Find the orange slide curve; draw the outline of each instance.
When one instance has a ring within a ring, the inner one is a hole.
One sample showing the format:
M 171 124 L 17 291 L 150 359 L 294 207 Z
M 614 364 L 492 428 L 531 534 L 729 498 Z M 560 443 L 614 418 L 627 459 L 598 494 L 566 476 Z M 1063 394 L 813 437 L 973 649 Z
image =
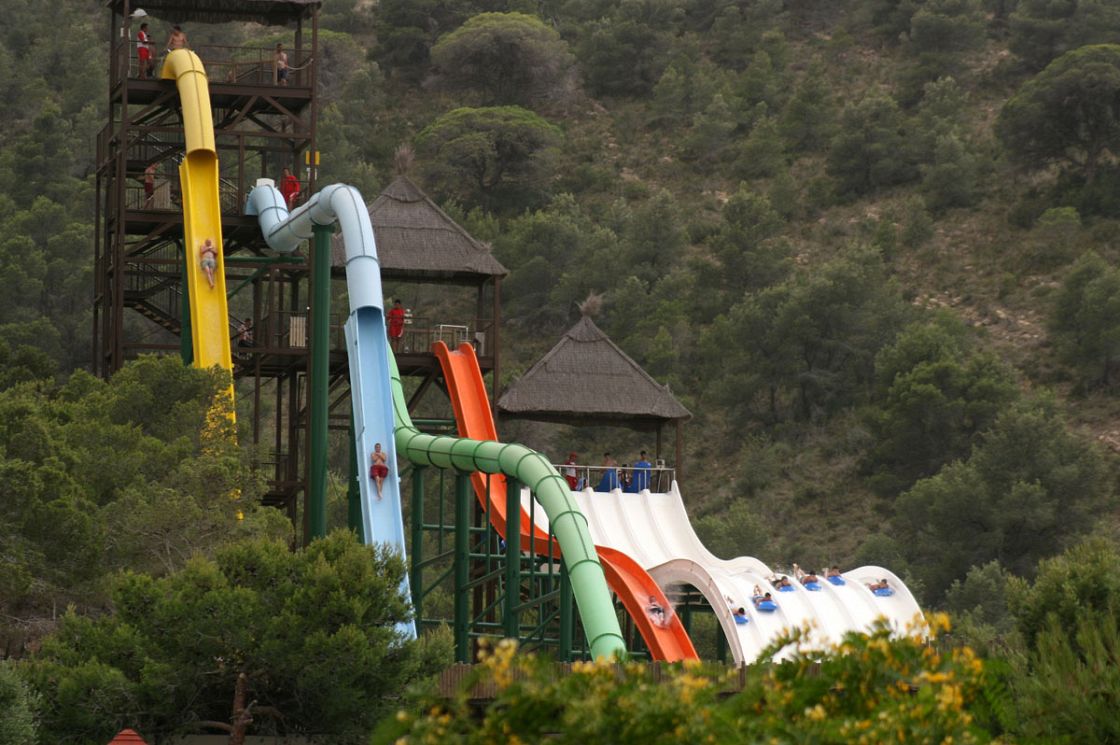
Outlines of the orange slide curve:
M 699 658 L 678 615 L 672 614 L 664 627 L 654 624 L 645 610 L 651 596 L 664 608 L 670 608 L 669 601 L 652 577 L 628 555 L 614 549 L 596 546 L 608 583 L 634 621 L 654 659 L 672 662 Z M 460 436 L 469 439 L 497 441 L 497 434 L 484 381 L 473 347 L 464 343 L 455 351 L 451 351 L 444 342 L 434 342 L 433 351 L 440 362 L 447 385 Z M 471 478 L 478 498 L 484 509 L 488 498 L 491 521 L 501 536 L 506 538 L 506 478 L 499 474 L 490 477 L 489 493 L 485 474 L 474 473 Z M 537 552 L 546 553 L 548 549 L 548 536 L 530 522 L 529 516 L 523 508 L 520 512 L 520 533 L 522 545 L 526 548 L 531 540 Z M 559 552 L 558 546 L 553 545 L 554 554 Z

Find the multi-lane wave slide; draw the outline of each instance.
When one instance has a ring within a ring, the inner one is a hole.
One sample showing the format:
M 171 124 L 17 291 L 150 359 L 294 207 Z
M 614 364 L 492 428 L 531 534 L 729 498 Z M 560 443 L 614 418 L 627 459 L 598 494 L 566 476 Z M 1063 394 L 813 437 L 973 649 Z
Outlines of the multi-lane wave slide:
M 161 78 L 174 80 L 180 97 L 185 140 L 185 156 L 179 168 L 184 219 L 184 270 L 187 280 L 193 359 L 195 367 L 206 368 L 217 365 L 226 370 L 232 370 L 220 216 L 219 171 L 207 77 L 202 63 L 194 52 L 180 48 L 169 53 L 162 67 Z M 215 286 L 210 287 L 200 263 L 200 248 L 206 240 L 211 240 L 217 255 L 217 267 L 214 272 Z
M 664 625 L 655 624 L 647 611 L 651 597 L 667 610 L 671 606 L 658 583 L 636 562 L 621 550 L 595 545 L 609 585 L 632 618 L 654 659 L 670 661 L 697 659 L 697 654 L 678 615 L 671 614 Z M 460 435 L 480 441 L 497 441 L 497 434 L 482 373 L 473 346 L 464 343 L 454 352 L 441 341 L 436 341 L 432 348 L 441 365 Z M 501 474 L 488 480 L 477 471 L 472 478 L 477 497 L 484 508 L 488 508 L 494 527 L 503 537 L 507 537 L 506 480 Z M 548 533 L 531 522 L 529 511 L 521 508 L 518 528 L 522 547 L 527 550 L 531 544 L 538 553 L 548 553 Z M 531 497 L 523 489 L 522 505 Z
M 623 493 L 618 489 L 605 494 L 587 489 L 577 495 L 580 508 L 588 518 L 595 543 L 628 553 L 663 587 L 691 585 L 703 594 L 712 607 L 727 638 L 736 663 L 752 663 L 778 635 L 789 629 L 811 626 L 813 643 L 836 643 L 849 631 L 866 631 L 882 616 L 898 634 L 920 629 L 921 611 L 911 592 L 897 576 L 880 566 L 865 566 L 845 572 L 840 585 L 821 579 L 815 592 L 795 582 L 791 591 L 780 591 L 771 581 L 775 571 L 757 559 L 745 556 L 729 560 L 720 559 L 706 549 L 693 530 L 675 479 L 668 493 Z M 778 608 L 766 613 L 755 608 L 752 599 L 755 586 L 772 594 Z M 892 593 L 888 596 L 874 594 L 867 585 L 887 578 Z M 747 610 L 747 623 L 737 622 L 733 614 L 739 606 Z M 780 651 L 778 658 L 790 655 L 792 648 Z
M 682 585 L 695 585 L 713 607 L 737 663 L 751 662 L 782 630 L 811 623 L 821 641 L 837 641 L 848 630 L 866 630 L 882 615 L 901 632 L 921 614 L 912 594 L 894 574 L 880 567 L 866 566 L 845 573 L 843 586 L 822 581 L 817 592 L 798 586 L 791 592 L 781 592 L 768 581 L 775 574 L 761 561 L 745 556 L 725 562 L 707 551 L 692 528 L 675 480 L 669 493 L 597 493 L 589 489 L 576 493 L 581 512 L 588 517 L 593 539 L 611 585 L 637 623 L 652 653 L 659 659 L 686 659 L 696 654 L 676 614 L 669 629 L 655 627 L 643 611 L 651 595 L 668 608 L 663 588 Z M 461 436 L 496 440 L 496 432 L 485 386 L 473 347 L 464 343 L 455 352 L 439 341 L 432 348 L 441 364 Z M 531 524 L 523 489 L 520 531 L 524 539 L 531 534 L 538 543 L 547 533 L 547 516 L 535 517 L 537 524 Z M 504 530 L 505 480 L 495 480 L 490 486 L 491 511 Z M 755 584 L 777 598 L 777 610 L 771 613 L 756 611 L 751 601 Z M 894 594 L 886 597 L 874 595 L 866 585 L 887 578 Z M 740 606 L 748 611 L 748 623 L 737 623 L 732 612 Z M 486 483 L 479 479 L 474 482 L 480 499 L 486 499 Z
M 586 518 L 580 514 L 566 483 L 544 456 L 520 445 L 423 434 L 416 429 L 409 418 L 395 360 L 388 346 L 378 258 L 369 214 L 357 189 L 343 185 L 327 186 L 290 214 L 282 197 L 271 181 L 263 178 L 249 195 L 247 213 L 258 217 L 267 244 L 277 252 L 290 252 L 313 235 L 315 226 L 339 224 L 344 242 L 350 313 L 345 326 L 358 463 L 365 463 L 375 443 L 381 443 L 391 469 L 379 498 L 370 479 L 359 477 L 365 542 L 388 544 L 404 557 L 405 547 L 399 478 L 396 468 L 398 454 L 415 464 L 507 475 L 532 486 L 546 515 L 551 519 L 593 658 L 608 657 L 625 652 L 625 644 L 602 569 L 589 536 Z M 414 622 L 401 627 L 402 634 L 416 635 Z

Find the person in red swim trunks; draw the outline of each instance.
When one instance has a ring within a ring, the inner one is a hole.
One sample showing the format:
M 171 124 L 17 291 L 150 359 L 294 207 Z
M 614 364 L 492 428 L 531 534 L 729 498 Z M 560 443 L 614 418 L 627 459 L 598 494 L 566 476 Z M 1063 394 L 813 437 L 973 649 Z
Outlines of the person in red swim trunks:
M 141 79 L 147 79 L 151 77 L 153 56 L 152 53 L 152 46 L 147 23 L 142 23 L 137 34 L 136 48 L 137 52 L 138 68 L 138 74 Z
M 382 496 L 382 487 L 384 479 L 388 477 L 388 473 L 387 456 L 382 450 L 380 443 L 375 443 L 374 450 L 371 454 L 370 476 L 374 481 L 377 491 L 377 496 L 380 500 Z
M 388 326 L 387 331 L 391 346 L 394 352 L 399 351 L 400 344 L 403 336 L 405 321 L 405 312 L 400 299 L 395 299 L 392 308 L 388 311 L 387 316 Z

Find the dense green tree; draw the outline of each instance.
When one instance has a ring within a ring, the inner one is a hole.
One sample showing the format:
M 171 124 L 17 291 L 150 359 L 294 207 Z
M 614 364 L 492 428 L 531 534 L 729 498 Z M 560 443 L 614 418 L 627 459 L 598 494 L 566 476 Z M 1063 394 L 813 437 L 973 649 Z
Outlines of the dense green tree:
M 830 140 L 834 128 L 836 115 L 833 90 L 829 83 L 823 63 L 814 61 L 800 81 L 782 112 L 780 120 L 781 133 L 792 150 L 796 152 L 818 150 Z
M 960 138 L 954 135 L 945 135 L 937 139 L 931 160 L 920 165 L 921 180 L 921 191 L 930 210 L 937 213 L 953 207 L 975 207 L 978 194 L 980 177 L 980 163 L 978 158 Z
M 37 709 L 40 700 L 29 689 L 25 682 L 20 678 L 14 666 L 8 662 L 0 661 L 0 745 L 33 745 L 38 742 Z
M 1113 569 L 1120 560 L 1120 552 L 1113 543 L 1102 538 L 1093 538 L 1073 546 L 1061 554 L 1041 561 L 1033 583 L 1018 578 L 1010 583 L 1008 601 L 1019 629 L 1023 635 L 1029 649 L 1037 649 L 1040 636 L 1044 634 L 1051 620 L 1068 634 L 1076 628 L 1078 618 L 1093 612 L 1114 614 L 1120 611 L 1120 580 Z
M 573 303 L 585 297 L 592 290 L 604 290 L 602 262 L 613 260 L 619 254 L 619 237 L 613 230 L 597 221 L 583 209 L 570 194 L 560 194 L 544 209 L 524 214 L 509 221 L 505 230 L 495 238 L 494 253 L 512 273 L 503 283 L 503 318 L 514 328 L 523 329 L 533 335 L 558 334 L 567 327 Z
M 576 45 L 576 55 L 590 91 L 597 95 L 640 96 L 650 92 L 665 70 L 669 51 L 674 43 L 671 29 L 675 10 L 674 5 L 666 0 L 640 0 L 617 4 L 609 17 L 601 17 L 588 23 Z
M 925 0 L 911 17 L 907 50 L 913 66 L 903 72 L 903 83 L 913 94 L 904 98 L 915 99 L 925 83 L 948 75 L 959 76 L 969 69 L 967 56 L 979 50 L 984 40 L 984 22 L 978 0 Z
M 970 458 L 949 465 L 935 476 L 920 481 L 897 500 L 894 523 L 915 573 L 928 587 L 928 600 L 938 598 L 955 580 L 964 577 L 970 567 L 995 560 L 1020 577 L 1031 574 L 1038 560 L 1060 550 L 1071 540 L 1087 531 L 1097 520 L 1098 511 L 1112 498 L 1102 459 L 1094 447 L 1068 432 L 1052 401 L 1025 401 L 1002 413 L 974 449 Z
M 441 78 L 453 89 L 469 89 L 479 92 L 483 105 L 528 104 L 537 98 L 563 96 L 572 86 L 570 75 L 574 60 L 566 45 L 557 32 L 535 17 L 521 13 L 484 13 L 470 19 L 458 29 L 442 37 L 431 50 L 432 62 L 438 67 Z
M 734 166 L 735 175 L 749 179 L 772 177 L 784 171 L 787 165 L 783 141 L 777 121 L 774 117 L 766 117 L 757 122 L 738 149 L 738 157 Z
M 1109 44 L 1085 47 L 1061 56 L 1025 84 L 1003 107 L 996 125 L 996 132 L 1011 156 L 1026 167 L 1037 168 L 1050 162 L 1074 166 L 1087 182 L 1092 182 L 1101 159 L 1108 153 L 1120 151 L 1120 45 Z
M 717 93 L 703 111 L 694 116 L 691 130 L 683 142 L 683 150 L 686 158 L 708 164 L 720 160 L 731 141 L 731 136 L 738 125 L 737 117 L 723 96 Z
M 1120 721 L 1115 714 L 1120 695 L 1120 667 L 1109 662 L 1120 657 L 1120 619 L 1115 611 L 1107 612 L 1081 609 L 1067 626 L 1053 620 L 1040 634 L 1027 664 L 1021 663 L 1011 683 L 1019 714 L 1018 733 L 1022 742 L 1075 743 L 1107 743 L 1120 739 Z
M 484 2 L 462 2 L 458 0 L 383 0 L 378 3 L 375 18 L 377 41 L 376 53 L 378 62 L 390 74 L 400 73 L 410 78 L 418 78 L 427 69 L 431 48 L 439 36 L 455 29 L 471 16 L 483 10 L 504 10 L 504 7 L 482 7 L 491 4 Z
M 861 196 L 879 188 L 909 181 L 917 175 L 908 151 L 903 119 L 894 99 L 887 92 L 877 91 L 845 107 L 841 115 L 837 133 L 832 140 L 828 157 L 828 172 L 837 180 L 840 195 L 849 198 Z
M 704 335 L 705 352 L 724 372 L 709 388 L 718 403 L 737 413 L 758 414 L 770 418 L 784 418 L 787 405 L 798 419 L 807 419 L 847 406 L 866 395 L 873 380 L 875 353 L 893 338 L 905 321 L 908 312 L 895 284 L 886 278 L 880 258 L 875 251 L 857 246 L 823 265 L 812 275 L 799 275 L 748 297 L 712 325 Z
M 1027 69 L 1033 72 L 1041 70 L 1056 58 L 1085 45 L 1112 42 L 1120 28 L 1120 12 L 1110 0 L 1018 0 L 1016 9 L 1010 15 L 1010 29 L 1009 44 L 1011 51 L 1020 57 Z
M 1109 265 L 1093 251 L 1081 258 L 1071 269 L 1062 284 L 1049 319 L 1049 325 L 1061 359 L 1079 370 L 1083 380 L 1090 385 L 1110 385 L 1114 376 L 1114 369 L 1120 356 L 1120 270 Z
M 552 171 L 551 161 L 554 148 L 563 137 L 559 128 L 532 112 L 516 106 L 483 108 L 459 108 L 443 115 L 417 135 L 418 150 L 423 158 L 430 181 L 443 195 L 456 197 L 469 206 L 480 205 L 493 210 L 511 210 L 531 204 L 543 194 Z
M 724 288 L 733 302 L 745 289 L 757 289 L 766 287 L 784 278 L 789 270 L 789 250 L 787 245 L 777 237 L 784 223 L 765 195 L 760 194 L 741 184 L 737 192 L 729 198 L 722 211 L 723 222 L 718 232 L 709 239 L 708 246 L 719 265 L 718 287 Z
M 944 464 L 967 456 L 978 435 L 990 427 L 998 415 L 1018 394 L 1009 371 L 992 355 L 973 351 L 964 325 L 948 317 L 941 317 L 936 322 L 917 324 L 906 329 L 876 356 L 877 400 L 872 421 L 876 442 L 871 458 L 881 487 L 905 488 L 919 478 L 934 475 Z
M 0 473 L 7 488 L 7 508 L 0 519 L 0 540 L 6 548 L 0 557 L 0 647 L 12 653 L 49 627 L 57 607 L 72 603 L 85 608 L 100 601 L 99 583 L 104 574 L 123 567 L 159 573 L 181 566 L 193 553 L 210 553 L 218 545 L 240 535 L 287 536 L 291 527 L 279 512 L 258 508 L 262 486 L 246 458 L 224 429 L 211 427 L 214 402 L 223 402 L 227 376 L 186 367 L 176 358 L 142 358 L 125 366 L 108 382 L 77 372 L 58 391 L 41 384 L 21 384 L 0 393 Z
M 325 734 L 337 742 L 361 742 L 407 683 L 446 664 L 447 645 L 429 645 L 406 639 L 396 625 L 409 618 L 408 604 L 400 589 L 404 563 L 387 549 L 361 546 L 349 532 L 338 532 L 294 553 L 281 543 L 266 541 L 246 542 L 222 549 L 213 561 L 199 558 L 162 580 L 127 572 L 114 583 L 113 612 L 93 619 L 70 612 L 30 665 L 27 675 L 44 698 L 43 731 L 50 742 L 103 743 L 124 725 L 156 737 L 196 730 L 213 721 L 232 731 L 231 713 L 240 679 L 254 731 Z
M 993 651 L 997 644 L 1005 643 L 1015 628 L 1015 619 L 1010 610 L 1008 596 L 1012 577 L 996 560 L 983 565 L 971 567 L 963 580 L 955 580 L 946 592 L 945 607 L 953 616 L 955 632 L 968 636 L 967 643 Z

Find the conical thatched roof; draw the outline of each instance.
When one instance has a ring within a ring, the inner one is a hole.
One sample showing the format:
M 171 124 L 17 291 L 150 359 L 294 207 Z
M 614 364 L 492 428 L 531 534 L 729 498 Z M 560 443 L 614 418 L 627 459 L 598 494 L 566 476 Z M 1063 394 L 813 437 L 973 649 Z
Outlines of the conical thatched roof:
M 368 208 L 374 231 L 383 279 L 405 278 L 458 279 L 468 283 L 477 283 L 480 279 L 505 276 L 508 272 L 491 253 L 488 247 L 473 238 L 434 203 L 407 176 L 398 176 Z M 335 235 L 333 250 L 333 262 L 336 267 L 344 266 L 345 251 L 341 236 Z
M 509 417 L 580 424 L 647 424 L 690 418 L 691 414 L 671 393 L 667 387 L 658 383 L 604 334 L 588 316 L 583 316 L 544 357 L 535 364 L 501 396 L 497 405 L 502 414 Z
M 312 10 L 321 7 L 321 0 L 133 0 L 130 4 L 131 10 L 142 9 L 151 15 L 172 23 L 218 23 L 234 21 L 252 22 L 267 25 L 283 25 L 300 17 L 309 16 Z M 120 12 L 123 6 L 122 0 L 108 0 L 105 4 Z

